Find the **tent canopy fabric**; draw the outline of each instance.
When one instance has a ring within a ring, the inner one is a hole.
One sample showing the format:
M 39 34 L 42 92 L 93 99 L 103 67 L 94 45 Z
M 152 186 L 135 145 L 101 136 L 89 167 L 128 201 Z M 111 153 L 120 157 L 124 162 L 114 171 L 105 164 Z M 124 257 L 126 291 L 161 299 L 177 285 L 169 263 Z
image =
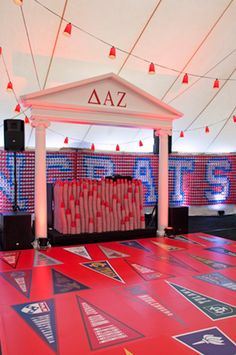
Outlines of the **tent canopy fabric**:
M 1 33 L 0 44 L 2 51 L 0 58 L 1 93 L 0 98 L 0 126 L 6 118 L 23 118 L 31 115 L 30 109 L 20 108 L 25 111 L 17 115 L 14 110 L 22 95 L 32 92 L 86 79 L 112 72 L 184 114 L 182 118 L 175 121 L 173 127 L 173 150 L 181 152 L 214 152 L 219 153 L 235 151 L 235 139 L 236 127 L 233 118 L 236 113 L 235 99 L 236 87 L 236 41 L 236 0 L 161 0 L 157 1 L 151 0 L 142 1 L 128 0 L 115 1 L 111 0 L 80 1 L 76 0 L 24 0 L 22 6 L 17 6 L 14 0 L 0 2 Z M 89 147 L 93 142 L 97 149 L 114 150 L 117 143 L 125 151 L 152 151 L 153 141 L 153 131 L 149 129 L 88 125 L 72 125 L 53 122 L 47 132 L 47 148 L 60 148 L 64 146 L 64 138 L 69 137 L 69 147 Z M 34 147 L 34 134 L 31 125 L 25 125 L 26 147 Z M 64 36 L 63 31 L 68 23 L 72 24 L 71 37 Z M 113 61 L 108 56 L 111 46 L 116 47 L 116 57 Z M 156 73 L 149 76 L 148 71 L 150 63 L 154 63 Z M 13 83 L 14 93 L 7 92 L 6 87 L 9 81 Z M 4 144 L 3 129 L 0 130 L 0 147 Z M 188 84 L 182 84 L 184 73 L 188 73 Z M 214 80 L 219 78 L 219 88 L 213 88 Z M 139 140 L 143 141 L 143 146 L 139 147 Z M 182 130 L 185 137 L 179 137 Z M 205 132 L 207 126 L 210 132 Z

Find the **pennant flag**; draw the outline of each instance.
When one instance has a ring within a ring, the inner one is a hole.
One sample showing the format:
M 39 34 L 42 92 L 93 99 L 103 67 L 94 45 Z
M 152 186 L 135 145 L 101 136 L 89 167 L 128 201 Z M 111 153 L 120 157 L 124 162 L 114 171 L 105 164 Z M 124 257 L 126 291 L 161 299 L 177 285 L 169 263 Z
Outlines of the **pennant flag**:
M 165 250 L 170 251 L 175 251 L 184 250 L 185 248 L 174 246 L 169 245 L 164 243 L 153 241 L 152 242 L 152 243 L 160 247 Z
M 92 260 L 92 259 L 87 250 L 85 246 L 78 246 L 76 247 L 70 247 L 62 248 L 65 250 L 72 253 L 84 258 L 91 260 Z
M 192 290 L 170 282 L 166 280 L 166 282 L 179 292 L 179 293 L 195 306 L 207 316 L 211 319 L 213 320 L 217 320 L 222 319 L 233 317 L 236 315 L 236 307 L 218 300 L 196 292 Z
M 210 284 L 216 285 L 224 288 L 229 289 L 233 291 L 236 291 L 236 282 L 233 280 L 229 278 L 228 278 L 221 274 L 217 272 L 213 272 L 213 273 L 206 274 L 195 276 L 192 277 L 202 280 Z
M 144 336 L 143 335 L 122 322 L 116 319 L 107 313 L 82 298 L 77 295 L 77 299 L 83 321 L 90 346 L 92 350 L 96 350 L 100 349 L 114 345 L 138 339 Z
M 17 271 L 3 272 L 2 271 L 1 276 L 16 289 L 29 299 L 30 294 L 32 277 L 32 270 L 19 270 L 21 271 Z
M 235 265 L 232 265 L 225 263 L 217 261 L 216 261 L 199 256 L 191 254 L 186 254 L 189 256 L 200 262 L 201 262 L 206 265 L 215 269 L 223 269 L 231 267 L 235 267 Z
M 20 254 L 20 251 L 6 251 L 8 252 L 3 252 L 0 257 L 2 260 L 13 268 L 16 268 L 19 258 Z
M 122 279 L 110 264 L 107 260 L 103 261 L 97 261 L 81 263 L 81 265 L 82 265 L 94 271 L 120 282 L 125 283 Z
M 236 253 L 224 248 L 220 247 L 209 247 L 211 248 L 206 248 L 203 250 L 207 250 L 219 253 L 225 255 L 232 256 L 236 256 Z
M 150 256 L 150 258 L 160 261 L 166 262 L 179 267 L 189 270 L 197 272 L 199 271 L 195 269 L 184 262 L 175 257 L 171 255 L 155 255 L 157 254 Z
M 181 235 L 177 236 L 176 237 L 175 235 L 174 240 L 177 240 L 185 242 L 192 244 L 204 246 L 206 245 L 197 242 L 193 240 L 188 238 Z
M 152 251 L 150 250 L 145 247 L 140 243 L 139 242 L 134 240 L 135 241 L 129 241 L 119 242 L 119 244 L 120 244 L 134 248 L 140 250 L 150 252 Z
M 124 349 L 125 355 L 134 355 L 134 354 L 130 352 L 130 351 L 125 348 Z
M 89 289 L 89 287 L 65 275 L 53 269 L 51 270 L 52 272 L 53 284 L 54 294 L 58 294 L 71 292 L 84 290 L 85 289 Z
M 129 257 L 129 255 L 119 252 L 109 248 L 103 246 L 99 246 L 99 247 L 105 255 L 106 257 L 110 259 L 115 258 L 122 258 Z
M 232 242 L 233 241 L 224 240 L 216 237 L 206 236 L 195 236 L 197 237 L 208 241 L 214 243 L 223 244 L 221 245 L 227 244 L 231 244 Z
M 34 263 L 34 267 L 43 266 L 45 266 L 58 265 L 63 263 L 59 261 L 40 252 L 36 251 L 35 252 Z
M 49 300 L 37 301 L 32 303 L 28 303 L 16 305 L 12 306 L 16 311 L 26 322 L 50 347 L 50 348 L 56 352 L 58 347 L 57 342 L 56 327 L 55 312 L 54 299 L 47 299 Z
M 203 329 L 175 336 L 174 338 L 195 351 L 199 354 L 209 355 L 236 354 L 236 346 L 235 342 L 226 335 L 217 327 L 213 327 L 211 328 Z
M 143 279 L 147 281 L 164 278 L 171 277 L 172 277 L 172 275 L 164 274 L 156 270 L 137 263 L 125 261 L 140 275 Z

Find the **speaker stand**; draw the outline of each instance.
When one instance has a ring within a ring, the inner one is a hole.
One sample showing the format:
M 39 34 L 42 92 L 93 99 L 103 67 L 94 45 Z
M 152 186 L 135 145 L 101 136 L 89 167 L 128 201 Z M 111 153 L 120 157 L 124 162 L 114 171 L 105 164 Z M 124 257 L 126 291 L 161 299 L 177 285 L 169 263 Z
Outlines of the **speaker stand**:
M 51 248 L 51 244 L 49 243 L 49 239 L 47 238 L 38 238 L 37 240 L 36 238 L 32 244 L 34 249 L 41 250 L 46 250 L 50 248 Z
M 17 203 L 17 166 L 16 155 L 16 151 L 14 151 L 14 205 L 12 206 L 13 212 L 21 211 L 20 210 L 20 209 Z

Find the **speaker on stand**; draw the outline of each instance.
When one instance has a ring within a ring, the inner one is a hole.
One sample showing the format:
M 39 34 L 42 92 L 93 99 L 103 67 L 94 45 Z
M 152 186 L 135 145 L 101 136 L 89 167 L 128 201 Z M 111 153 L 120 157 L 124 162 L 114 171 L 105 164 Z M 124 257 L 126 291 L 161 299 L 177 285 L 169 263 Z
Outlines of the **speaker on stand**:
M 7 119 L 5 120 L 4 121 L 4 149 L 7 151 L 13 151 L 14 155 L 14 203 L 12 207 L 13 211 L 15 212 L 20 209 L 17 203 L 17 151 L 24 151 L 25 147 L 24 121 L 23 120 L 15 119 Z

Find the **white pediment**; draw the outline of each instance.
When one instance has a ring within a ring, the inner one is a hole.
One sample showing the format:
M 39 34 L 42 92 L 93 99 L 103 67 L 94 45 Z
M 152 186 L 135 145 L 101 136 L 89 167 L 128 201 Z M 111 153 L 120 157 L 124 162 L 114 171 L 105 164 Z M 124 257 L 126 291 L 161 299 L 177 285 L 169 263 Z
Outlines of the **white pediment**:
M 62 115 L 65 119 L 64 122 L 73 122 L 79 114 L 75 114 L 80 112 L 80 123 L 103 124 L 110 124 L 134 127 L 138 126 L 140 117 L 140 126 L 144 127 L 144 123 L 142 118 L 150 118 L 150 125 L 147 121 L 146 127 L 158 126 L 153 121 L 160 120 L 168 120 L 168 127 L 173 119 L 181 118 L 182 114 L 156 98 L 114 74 L 104 75 L 52 88 L 29 94 L 22 97 L 23 104 L 26 106 L 32 106 L 33 112 L 33 116 L 38 117 L 40 114 L 44 119 L 62 121 Z M 103 117 L 106 113 L 110 115 L 111 119 Z M 116 118 L 113 117 L 123 116 L 123 120 Z M 99 114 L 104 115 L 99 122 Z M 90 119 L 89 115 L 93 118 Z

